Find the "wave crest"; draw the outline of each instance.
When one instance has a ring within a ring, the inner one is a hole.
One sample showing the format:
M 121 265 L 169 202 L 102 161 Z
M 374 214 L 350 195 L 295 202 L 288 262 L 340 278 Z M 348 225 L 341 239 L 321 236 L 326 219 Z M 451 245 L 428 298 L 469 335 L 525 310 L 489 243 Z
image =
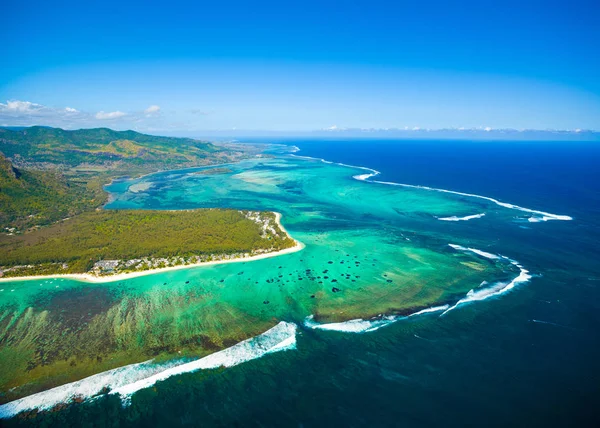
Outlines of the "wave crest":
M 259 335 L 236 344 L 231 347 L 190 362 L 185 362 L 177 360 L 162 364 L 154 364 L 151 360 L 141 363 L 124 366 L 88 377 L 81 380 L 63 385 L 10 402 L 0 406 L 0 419 L 9 418 L 27 410 L 48 410 L 59 404 L 71 402 L 75 399 L 86 400 L 106 393 L 119 394 L 126 403 L 135 392 L 153 385 L 158 382 L 179 374 L 221 367 L 231 367 L 250 360 L 256 359 L 268 354 L 281 351 L 295 349 L 296 345 L 296 333 L 297 327 L 294 323 L 281 322 L 275 326 Z
M 473 219 L 481 218 L 485 216 L 485 213 L 479 213 L 481 214 L 477 214 L 461 217 L 454 216 L 448 217 L 439 217 L 436 219 L 443 221 L 467 221 Z
M 532 278 L 528 270 L 523 267 L 520 263 L 505 256 L 493 254 L 479 249 L 466 247 L 455 244 L 447 244 L 452 248 L 458 251 L 469 252 L 481 257 L 491 260 L 505 261 L 519 269 L 519 274 L 509 282 L 498 282 L 490 286 L 484 288 L 472 289 L 461 299 L 452 305 L 447 304 L 442 306 L 437 306 L 426 308 L 406 316 L 386 316 L 370 320 L 357 319 L 336 323 L 330 323 L 320 324 L 315 321 L 312 315 L 305 319 L 304 324 L 307 328 L 350 333 L 366 333 L 374 331 L 403 319 L 424 314 L 443 311 L 440 317 L 461 305 L 471 302 L 482 301 L 492 297 L 501 295 L 511 290 L 519 284 L 527 282 Z M 481 286 L 488 284 L 484 281 Z
M 448 309 L 450 305 L 444 305 L 442 306 L 430 307 L 405 316 L 386 316 L 376 319 L 369 320 L 357 319 L 336 323 L 326 323 L 322 324 L 315 321 L 313 315 L 308 316 L 304 321 L 304 325 L 309 328 L 314 329 L 334 331 L 350 333 L 365 333 L 374 331 L 403 319 L 428 313 L 443 311 Z
M 292 154 L 291 156 L 303 159 L 322 161 L 327 164 L 333 164 L 341 166 L 369 171 L 369 174 L 359 174 L 352 177 L 360 181 L 368 181 L 373 183 L 396 186 L 420 189 L 425 190 L 452 194 L 486 200 L 502 207 L 536 215 L 528 218 L 528 222 L 543 222 L 551 220 L 568 221 L 573 220 L 572 216 L 554 214 L 538 210 L 531 209 L 508 203 L 503 202 L 493 198 L 481 195 L 425 186 L 374 180 L 369 179 L 382 173 L 381 172 L 371 168 L 346 164 L 337 162 L 326 161 L 324 158 L 317 158 Z M 456 220 L 448 220 L 451 221 L 457 221 L 461 219 Z

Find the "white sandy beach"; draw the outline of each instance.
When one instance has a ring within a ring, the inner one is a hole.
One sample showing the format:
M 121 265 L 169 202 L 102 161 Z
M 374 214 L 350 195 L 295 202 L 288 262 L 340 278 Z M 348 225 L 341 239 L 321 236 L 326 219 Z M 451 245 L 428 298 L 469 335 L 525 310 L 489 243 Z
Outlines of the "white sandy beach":
M 0 278 L 0 282 L 6 282 L 19 281 L 64 278 L 73 279 L 85 282 L 102 283 L 120 281 L 137 277 L 161 273 L 168 271 L 194 268 L 222 264 L 244 262 L 259 260 L 296 252 L 302 250 L 306 245 L 294 239 L 295 246 L 278 251 L 234 259 L 213 261 L 153 269 L 148 270 L 110 275 L 97 276 L 85 273 L 77 274 L 65 274 L 43 275 L 14 277 Z M 281 213 L 275 212 L 276 221 L 282 231 L 292 238 L 281 223 Z

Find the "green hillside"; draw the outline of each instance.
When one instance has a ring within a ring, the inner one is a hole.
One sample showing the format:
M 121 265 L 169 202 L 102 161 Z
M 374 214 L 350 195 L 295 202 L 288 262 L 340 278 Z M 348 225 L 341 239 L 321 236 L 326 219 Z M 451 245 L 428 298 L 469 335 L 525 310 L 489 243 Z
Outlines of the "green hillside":
M 107 196 L 98 181 L 83 181 L 69 180 L 62 172 L 55 170 L 40 171 L 36 170 L 17 170 L 0 152 L 0 224 L 4 233 L 15 227 L 18 230 L 34 225 L 43 225 L 60 220 L 99 206 L 106 202 Z
M 187 138 L 160 137 L 142 134 L 134 131 L 115 131 L 105 128 L 69 131 L 55 128 L 41 127 L 32 127 L 18 130 L 0 129 L 0 230 L 7 233 L 7 228 L 23 231 L 34 226 L 43 226 L 74 215 L 101 207 L 106 202 L 107 196 L 101 188 L 113 178 L 121 176 L 133 176 L 162 170 L 175 169 L 236 161 L 247 155 L 242 152 L 218 147 L 210 143 Z
M 145 165 L 158 165 L 176 167 L 204 164 L 209 160 L 215 161 L 220 158 L 230 156 L 231 152 L 208 143 L 188 138 L 161 137 L 142 134 L 134 131 L 116 131 L 105 128 L 75 130 L 71 131 L 45 127 L 32 127 L 21 130 L 11 130 L 0 128 L 0 151 L 19 166 L 35 166 L 42 169 L 51 166 L 74 167 L 84 164 L 105 166 L 111 169 L 115 169 Z

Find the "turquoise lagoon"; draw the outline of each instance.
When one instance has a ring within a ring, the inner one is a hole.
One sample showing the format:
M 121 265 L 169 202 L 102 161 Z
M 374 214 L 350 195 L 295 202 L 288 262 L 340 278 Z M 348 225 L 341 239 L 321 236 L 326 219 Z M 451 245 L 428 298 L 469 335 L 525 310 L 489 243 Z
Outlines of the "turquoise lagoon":
M 300 251 L 267 259 L 170 271 L 117 282 L 94 284 L 65 279 L 27 280 L 0 284 L 0 359 L 3 395 L 0 416 L 10 417 L 24 410 L 51 409 L 64 402 L 109 394 L 127 401 L 136 392 L 186 372 L 232 366 L 274 352 L 296 349 L 296 336 L 313 334 L 315 330 L 336 330 L 347 334 L 371 332 L 385 326 L 420 317 L 444 317 L 450 311 L 504 294 L 528 282 L 534 274 L 511 254 L 498 254 L 486 236 L 462 236 L 460 223 L 477 222 L 492 229 L 496 224 L 517 223 L 526 227 L 541 221 L 570 219 L 564 216 L 524 208 L 477 195 L 379 182 L 376 171 L 281 153 L 273 157 L 260 157 L 228 166 L 229 172 L 195 175 L 202 168 L 164 172 L 133 179 L 117 181 L 106 187 L 112 198 L 106 209 L 159 209 L 226 208 L 279 211 L 282 215 L 282 222 L 290 234 L 306 246 Z

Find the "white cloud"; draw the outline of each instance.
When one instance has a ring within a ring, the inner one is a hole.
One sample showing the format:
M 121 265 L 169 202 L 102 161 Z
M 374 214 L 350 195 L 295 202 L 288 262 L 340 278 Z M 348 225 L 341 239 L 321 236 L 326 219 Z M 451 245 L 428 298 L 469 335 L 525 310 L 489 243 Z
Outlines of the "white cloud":
M 44 109 L 44 106 L 34 103 L 28 101 L 10 100 L 5 103 L 7 104 L 0 103 L 0 111 L 7 112 L 24 113 L 31 112 L 35 112 Z
M 160 106 L 156 105 L 150 105 L 145 111 L 144 109 L 144 113 L 148 116 L 156 115 L 159 114 L 160 110 Z
M 95 118 L 99 120 L 111 120 L 118 119 L 127 115 L 126 113 L 120 111 L 108 112 L 101 111 L 97 113 L 96 112 Z
M 5 121 L 10 121 L 15 126 L 42 125 L 51 125 L 55 123 L 59 126 L 64 125 L 74 119 L 79 120 L 88 116 L 88 115 L 70 107 L 62 108 L 58 108 L 50 107 L 28 101 L 14 100 L 9 100 L 5 103 L 0 103 L 0 120 Z
M 16 100 L 9 100 L 4 103 L 0 102 L 0 123 L 5 123 L 9 126 L 30 126 L 39 125 L 57 127 L 66 129 L 87 128 L 97 127 L 100 121 L 110 122 L 110 127 L 123 128 L 131 127 L 139 123 L 141 129 L 151 121 L 154 127 L 164 122 L 159 106 L 153 105 L 144 110 L 125 112 L 118 110 L 110 112 L 102 111 L 91 113 L 79 110 L 70 106 L 62 107 L 51 107 L 28 101 Z
M 7 101 L 5 107 L 8 111 L 9 110 L 20 112 L 25 112 L 35 110 L 37 110 L 39 105 L 26 101 L 22 101 L 14 100 L 12 101 Z

